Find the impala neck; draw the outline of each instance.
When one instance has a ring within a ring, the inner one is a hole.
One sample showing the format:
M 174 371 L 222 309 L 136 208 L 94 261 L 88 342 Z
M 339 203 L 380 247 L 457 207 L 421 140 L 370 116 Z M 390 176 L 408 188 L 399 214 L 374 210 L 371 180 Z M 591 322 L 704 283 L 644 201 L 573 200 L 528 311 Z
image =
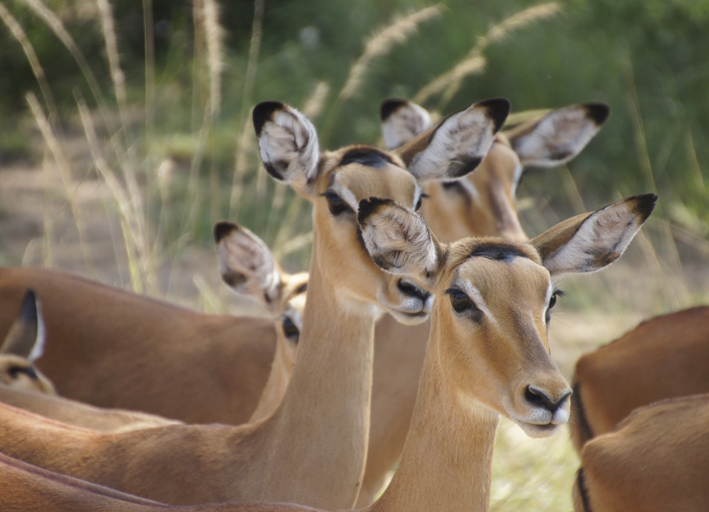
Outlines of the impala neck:
M 404 447 L 399 465 L 390 485 L 380 499 L 369 508 L 367 512 L 393 511 L 412 512 L 437 510 L 475 512 L 487 511 L 489 507 L 493 448 L 499 416 L 475 404 L 463 402 L 455 385 L 450 379 L 443 360 L 441 342 L 445 339 L 439 331 L 434 312 L 430 337 L 410 429 Z
M 288 460 L 297 461 L 298 473 L 307 475 L 314 488 L 306 488 L 300 480 L 290 493 L 272 501 L 288 501 L 328 509 L 351 507 L 355 502 L 362 480 L 369 432 L 373 352 L 374 327 L 376 307 L 362 302 L 347 301 L 322 275 L 317 258 L 317 240 L 315 240 L 308 287 L 308 299 L 305 309 L 296 362 L 281 406 L 267 422 L 273 434 L 275 453 L 283 454 Z M 283 467 L 277 463 L 270 469 L 278 473 Z M 293 480 L 292 475 L 284 474 L 283 478 Z M 312 499 L 313 495 L 321 498 L 315 503 Z
M 272 414 L 277 407 L 282 401 L 284 395 L 292 372 L 286 345 L 288 342 L 282 338 L 282 333 L 279 332 L 276 344 L 276 350 L 270 372 L 267 381 L 256 408 L 249 419 L 249 424 L 267 417 Z

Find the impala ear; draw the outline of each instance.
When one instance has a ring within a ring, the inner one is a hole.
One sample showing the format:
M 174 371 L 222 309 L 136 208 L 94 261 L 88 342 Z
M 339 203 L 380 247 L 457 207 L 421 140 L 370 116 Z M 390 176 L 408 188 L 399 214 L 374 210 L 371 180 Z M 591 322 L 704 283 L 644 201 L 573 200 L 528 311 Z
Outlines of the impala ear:
M 28 289 L 23 299 L 17 319 L 12 325 L 0 349 L 0 354 L 12 354 L 27 359 L 31 364 L 43 355 L 45 341 L 45 328 L 38 299 L 34 290 Z
M 423 220 L 419 215 L 400 204 L 388 199 L 370 198 L 360 201 L 357 218 L 367 250 L 375 263 L 385 271 L 395 274 L 406 274 L 425 282 L 435 274 L 441 260 L 442 248 Z
M 318 139 L 314 125 L 302 114 L 292 107 L 279 102 L 263 102 L 254 107 L 252 117 L 258 141 L 259 153 L 267 172 L 276 180 L 291 185 L 301 193 L 305 193 L 307 186 L 317 176 L 317 167 L 320 153 Z
M 411 140 L 416 136 L 431 128 L 432 123 L 430 114 L 423 108 L 411 102 L 402 99 L 392 98 L 384 101 L 380 108 L 380 114 L 382 125 L 382 133 L 384 144 L 387 149 L 392 150 L 400 147 Z
M 599 131 L 610 115 L 610 107 L 604 103 L 597 102 L 572 105 L 558 110 L 553 111 L 541 119 L 522 124 L 506 134 L 522 165 L 549 167 L 559 165 L 568 161 L 575 157 Z
M 282 289 L 279 268 L 270 250 L 262 240 L 247 229 L 234 223 L 220 222 L 214 226 L 214 237 L 217 247 L 220 274 L 224 282 L 237 293 L 251 296 L 268 308 L 279 298 Z
M 473 171 L 481 162 L 491 147 L 495 134 L 501 127 L 509 112 L 510 104 L 507 99 L 491 99 L 473 105 L 467 109 L 445 119 L 435 127 L 424 132 L 396 151 L 405 163 L 410 172 L 420 181 L 454 179 L 463 177 Z
M 654 209 L 657 199 L 656 194 L 645 194 L 631 197 L 596 211 L 579 215 L 558 224 L 530 241 L 540 254 L 544 265 L 552 275 L 560 275 L 566 273 L 580 273 L 597 271 L 618 259 L 622 254 Z

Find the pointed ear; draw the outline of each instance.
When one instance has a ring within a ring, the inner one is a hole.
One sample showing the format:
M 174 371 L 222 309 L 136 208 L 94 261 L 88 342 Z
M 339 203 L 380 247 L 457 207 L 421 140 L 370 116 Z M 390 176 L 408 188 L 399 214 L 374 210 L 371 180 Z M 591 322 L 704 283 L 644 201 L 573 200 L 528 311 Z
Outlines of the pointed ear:
M 411 102 L 402 99 L 392 98 L 384 101 L 381 105 L 380 110 L 380 114 L 382 125 L 382 134 L 385 147 L 390 150 L 398 148 L 411 140 L 416 136 L 424 132 L 430 128 L 432 124 L 431 117 L 425 109 Z
M 645 194 L 631 197 L 596 211 L 579 215 L 558 224 L 529 242 L 537 249 L 545 266 L 553 276 L 567 273 L 575 273 L 594 272 L 610 264 L 620 257 L 654 209 L 657 199 L 656 194 Z
M 388 199 L 370 198 L 360 201 L 357 218 L 367 250 L 375 263 L 385 271 L 395 274 L 407 274 L 425 282 L 437 272 L 442 256 L 442 248 L 423 220 L 419 215 L 400 204 Z
M 405 163 L 408 169 L 419 181 L 453 179 L 462 177 L 473 171 L 481 162 L 491 147 L 495 134 L 501 127 L 509 112 L 510 104 L 507 99 L 491 99 L 473 105 L 467 109 L 445 119 L 435 127 L 424 132 L 396 151 Z
M 0 349 L 0 354 L 10 354 L 25 358 L 31 363 L 40 358 L 43 354 L 45 342 L 45 328 L 38 299 L 37 299 L 35 291 L 29 288 L 25 295 L 17 318 L 11 327 Z
M 568 161 L 576 156 L 600 130 L 610 115 L 610 108 L 607 104 L 598 102 L 572 105 L 565 108 L 553 111 L 541 119 L 522 124 L 506 134 L 522 165 L 549 167 L 559 165 Z
M 263 102 L 255 106 L 252 114 L 255 131 L 257 136 L 260 156 L 267 172 L 276 180 L 293 186 L 303 194 L 307 186 L 316 176 L 320 150 L 316 130 L 312 123 L 302 114 L 292 107 L 279 102 Z
M 214 228 L 214 237 L 217 247 L 220 274 L 223 280 L 231 289 L 237 293 L 251 296 L 269 308 L 279 297 L 282 289 L 279 268 L 269 248 L 262 240 L 247 229 L 236 224 L 227 222 L 218 222 Z

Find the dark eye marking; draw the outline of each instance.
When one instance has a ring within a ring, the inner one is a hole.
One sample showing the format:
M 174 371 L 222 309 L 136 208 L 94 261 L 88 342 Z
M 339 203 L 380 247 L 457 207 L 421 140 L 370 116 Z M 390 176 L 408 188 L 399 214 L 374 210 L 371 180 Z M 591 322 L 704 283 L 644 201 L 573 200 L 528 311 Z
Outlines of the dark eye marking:
M 478 308 L 469 296 L 458 288 L 450 288 L 444 292 L 448 294 L 450 299 L 452 308 L 457 314 L 469 317 L 474 321 L 478 323 L 482 320 L 483 315 L 482 311 Z
M 300 332 L 298 328 L 294 323 L 290 317 L 286 316 L 282 320 L 283 329 L 285 336 L 295 343 L 297 343 L 299 339 Z
M 304 283 L 298 287 L 295 291 L 294 294 L 298 295 L 299 294 L 305 293 L 307 290 L 308 283 Z
M 351 207 L 338 195 L 334 192 L 328 191 L 320 195 L 326 198 L 328 202 L 328 206 L 330 211 L 333 216 L 337 216 L 345 212 L 354 213 Z
M 558 299 L 566 294 L 562 290 L 556 289 L 552 294 L 550 298 L 548 307 L 545 314 L 545 320 L 547 324 L 550 322 L 550 318 L 551 314 L 550 311 L 556 304 Z
M 374 148 L 356 148 L 348 151 L 344 154 L 338 166 L 344 166 L 352 163 L 356 163 L 370 167 L 377 168 L 382 168 L 394 163 L 393 162 L 390 157 L 381 151 Z
M 21 373 L 26 375 L 34 380 L 39 380 L 39 378 L 34 367 L 30 366 L 25 367 L 23 366 L 13 366 L 8 368 L 8 372 L 13 379 L 16 379 Z
M 426 198 L 430 197 L 429 195 L 425 193 L 421 193 L 421 195 L 420 195 L 416 205 L 415 206 L 414 210 L 417 211 L 421 208 L 423 199 Z

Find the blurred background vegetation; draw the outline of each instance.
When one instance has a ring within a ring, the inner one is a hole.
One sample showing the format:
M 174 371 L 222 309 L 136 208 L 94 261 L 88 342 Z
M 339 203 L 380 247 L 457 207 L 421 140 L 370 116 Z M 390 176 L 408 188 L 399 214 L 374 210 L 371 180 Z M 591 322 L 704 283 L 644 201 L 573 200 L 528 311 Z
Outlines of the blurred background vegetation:
M 415 0 L 336 2 L 324 0 L 237 1 L 111 0 L 5 0 L 0 33 L 0 163 L 40 158 L 42 149 L 25 95 L 33 91 L 56 134 L 83 133 L 76 102 L 100 117 L 98 141 L 120 139 L 123 149 L 106 156 L 109 165 L 134 174 L 148 196 L 138 214 L 146 216 L 146 230 L 160 218 L 166 247 L 174 249 L 187 239 L 208 243 L 211 224 L 222 217 L 245 223 L 277 248 L 308 230 L 308 207 L 290 191 L 273 185 L 260 170 L 247 117 L 253 103 L 274 98 L 305 109 L 317 124 L 324 148 L 356 142 L 377 143 L 379 135 L 378 105 L 391 96 L 418 99 L 425 107 L 447 115 L 483 98 L 502 96 L 511 99 L 514 111 L 556 108 L 582 101 L 606 101 L 613 109 L 611 120 L 587 151 L 572 163 L 572 183 L 559 179 L 558 173 L 529 173 L 521 192 L 542 193 L 564 213 L 581 202 L 593 207 L 630 194 L 656 190 L 662 198 L 658 212 L 686 236 L 706 237 L 709 214 L 707 183 L 709 116 L 709 0 L 571 0 L 542 4 L 521 0 L 451 0 L 435 5 Z M 189 170 L 174 178 L 175 202 L 161 204 L 159 170 L 167 165 Z M 43 70 L 47 90 L 42 90 L 13 26 L 12 19 L 21 27 Z M 294 266 L 304 267 L 308 260 L 307 236 L 283 250 Z M 130 155 L 132 169 L 115 160 Z M 124 76 L 125 86 L 117 83 L 117 71 Z M 569 198 L 569 186 L 582 193 Z

